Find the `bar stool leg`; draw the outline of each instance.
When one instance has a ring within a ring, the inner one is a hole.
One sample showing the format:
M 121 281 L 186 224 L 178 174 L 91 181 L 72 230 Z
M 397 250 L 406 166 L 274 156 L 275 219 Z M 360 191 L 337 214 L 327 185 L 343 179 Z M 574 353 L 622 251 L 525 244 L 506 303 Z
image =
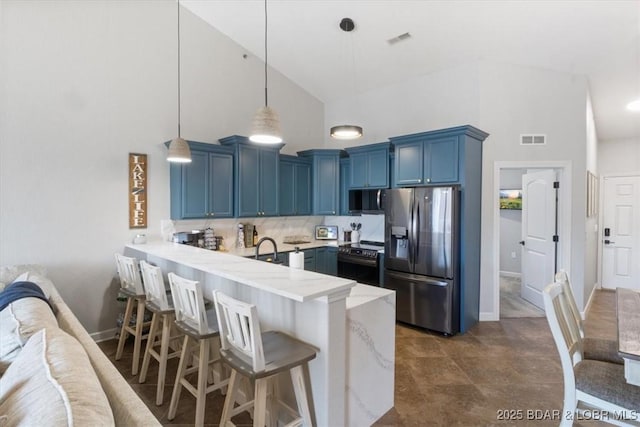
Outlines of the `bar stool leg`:
M 135 330 L 135 336 L 133 358 L 132 371 L 132 375 L 136 375 L 138 372 L 140 353 L 142 338 L 144 319 L 145 305 L 144 300 L 138 299 L 137 314 Z
M 119 339 L 115 360 L 119 360 L 122 356 L 125 341 L 128 335 L 127 327 L 130 321 L 133 310 L 133 306 L 134 300 L 132 297 L 127 297 L 127 303 L 124 316 Z
M 231 373 L 227 391 L 227 395 L 224 404 L 220 424 L 221 427 L 225 427 L 226 423 L 230 421 L 233 408 L 238 390 L 239 382 L 240 378 L 238 378 L 237 373 L 234 369 L 231 369 Z
M 196 416 L 195 425 L 199 427 L 204 424 L 204 413 L 206 398 L 207 381 L 209 374 L 209 367 L 210 339 L 200 339 L 199 363 L 196 404 Z
M 177 409 L 177 405 L 181 392 L 182 386 L 181 381 L 184 376 L 187 366 L 187 359 L 189 354 L 190 348 L 190 342 L 191 338 L 187 335 L 185 335 L 177 372 L 173 391 L 168 414 L 168 420 L 174 420 Z
M 268 379 L 264 378 L 260 379 L 255 379 L 255 391 L 254 410 L 253 427 L 264 427 L 266 419 L 266 407 L 268 383 Z
M 162 405 L 165 385 L 166 371 L 170 339 L 171 331 L 171 322 L 173 319 L 173 315 L 165 315 L 162 316 L 162 332 L 160 353 L 159 370 L 156 399 L 156 405 Z
M 151 351 L 155 344 L 155 340 L 158 330 L 158 325 L 160 318 L 158 314 L 154 312 L 152 318 L 150 329 L 147 340 L 147 343 L 140 372 L 139 383 L 142 383 L 146 381 L 146 377 L 149 366 L 151 355 Z
M 314 411 L 312 411 L 312 402 L 310 405 L 310 396 L 308 384 L 308 370 L 306 362 L 304 365 L 295 366 L 290 370 L 294 391 L 296 398 L 299 413 L 303 420 L 305 426 L 315 426 Z

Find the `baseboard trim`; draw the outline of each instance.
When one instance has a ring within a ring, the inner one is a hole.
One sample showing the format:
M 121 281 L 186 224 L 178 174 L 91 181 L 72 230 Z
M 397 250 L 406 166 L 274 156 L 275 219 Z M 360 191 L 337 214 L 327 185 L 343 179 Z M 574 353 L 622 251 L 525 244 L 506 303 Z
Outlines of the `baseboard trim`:
M 593 301 L 595 293 L 596 290 L 600 289 L 600 286 L 597 282 L 592 289 L 592 290 L 583 311 L 580 313 L 583 320 L 585 319 L 587 311 L 588 311 Z
M 118 328 L 114 328 L 106 330 L 96 332 L 90 334 L 91 338 L 96 342 L 100 342 L 113 339 L 115 338 L 118 332 Z
M 499 321 L 499 315 L 493 312 L 480 312 L 479 315 L 479 321 Z
M 519 278 L 521 277 L 521 273 L 505 271 L 501 271 L 500 270 L 499 275 L 507 277 Z

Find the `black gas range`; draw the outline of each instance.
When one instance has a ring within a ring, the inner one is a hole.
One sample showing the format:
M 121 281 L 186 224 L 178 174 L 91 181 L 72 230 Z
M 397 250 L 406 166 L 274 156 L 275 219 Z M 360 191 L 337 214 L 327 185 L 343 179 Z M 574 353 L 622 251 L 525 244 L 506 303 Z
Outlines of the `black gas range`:
M 359 243 L 353 243 L 340 246 L 338 250 L 338 276 L 344 278 L 356 280 L 357 282 L 376 286 L 380 286 L 380 260 L 382 256 L 381 252 L 384 248 L 384 243 L 372 241 L 362 241 Z

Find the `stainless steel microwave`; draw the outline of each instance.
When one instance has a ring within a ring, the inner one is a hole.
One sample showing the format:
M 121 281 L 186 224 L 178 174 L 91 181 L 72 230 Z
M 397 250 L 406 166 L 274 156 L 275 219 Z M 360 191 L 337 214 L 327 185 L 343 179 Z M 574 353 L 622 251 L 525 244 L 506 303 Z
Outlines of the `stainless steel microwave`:
M 373 189 L 369 190 L 349 190 L 349 214 L 384 214 L 384 189 Z

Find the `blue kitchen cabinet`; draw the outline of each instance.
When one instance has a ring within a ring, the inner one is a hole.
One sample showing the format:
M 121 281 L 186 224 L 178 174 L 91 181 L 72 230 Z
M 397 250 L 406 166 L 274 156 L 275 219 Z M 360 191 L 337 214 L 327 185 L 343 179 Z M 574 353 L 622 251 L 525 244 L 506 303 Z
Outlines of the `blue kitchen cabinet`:
M 329 247 L 324 247 L 316 248 L 316 272 L 329 275 L 337 276 L 337 259 L 338 247 L 327 246 Z
M 295 156 L 284 155 L 280 155 L 279 202 L 279 213 L 281 216 L 300 215 L 311 215 L 311 162 L 307 159 L 301 159 Z
M 339 215 L 345 216 L 350 215 L 349 208 L 349 193 L 350 171 L 350 158 L 341 158 L 340 161 L 340 178 L 339 176 L 340 184 L 340 196 L 339 211 Z
M 345 151 L 349 154 L 350 164 L 350 182 L 349 187 L 352 189 L 383 189 L 389 187 L 389 175 L 388 164 L 390 143 L 379 143 L 362 146 L 345 148 Z
M 235 212 L 237 217 L 277 216 L 279 209 L 279 151 L 284 144 L 277 144 L 266 146 L 257 145 L 250 142 L 248 138 L 241 136 L 235 135 L 218 140 L 220 144 L 234 149 L 234 161 L 235 165 L 233 177 L 235 192 Z
M 314 215 L 337 215 L 339 211 L 340 180 L 339 174 L 340 170 L 339 161 L 342 151 L 337 149 L 315 149 L 297 152 L 298 156 L 311 159 L 312 165 L 312 190 L 313 196 L 312 211 Z
M 459 148 L 460 134 L 455 132 L 457 128 L 441 130 L 390 138 L 395 148 L 394 179 L 394 186 L 415 186 L 459 182 L 459 165 L 460 161 Z
M 217 145 L 188 141 L 191 150 L 192 162 L 183 164 L 171 163 L 170 168 L 170 189 L 171 219 L 225 218 L 233 217 L 233 151 Z
M 308 249 L 304 251 L 304 267 L 305 271 L 316 271 L 316 249 Z

